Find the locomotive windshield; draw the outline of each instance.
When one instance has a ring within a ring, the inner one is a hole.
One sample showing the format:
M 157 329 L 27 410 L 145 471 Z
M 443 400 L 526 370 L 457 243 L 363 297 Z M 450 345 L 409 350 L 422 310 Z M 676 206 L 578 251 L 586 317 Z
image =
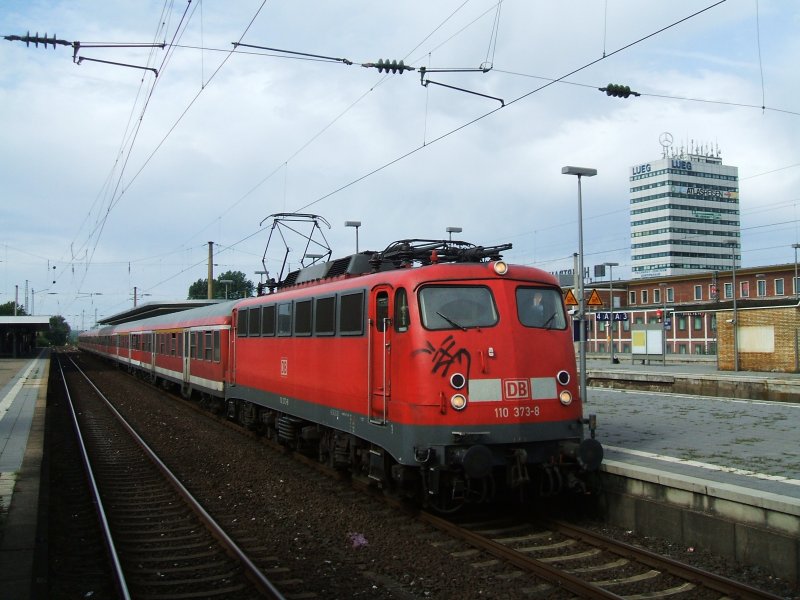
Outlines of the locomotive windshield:
M 525 287 L 521 287 L 516 290 L 517 309 L 519 320 L 524 326 L 551 329 L 563 329 L 567 326 L 561 296 L 559 291 L 552 289 Z
M 428 286 L 421 289 L 419 295 L 420 311 L 423 325 L 428 329 L 436 330 L 443 329 L 460 329 L 465 330 L 471 327 L 486 327 L 495 325 L 499 319 L 493 296 L 489 288 L 481 286 Z

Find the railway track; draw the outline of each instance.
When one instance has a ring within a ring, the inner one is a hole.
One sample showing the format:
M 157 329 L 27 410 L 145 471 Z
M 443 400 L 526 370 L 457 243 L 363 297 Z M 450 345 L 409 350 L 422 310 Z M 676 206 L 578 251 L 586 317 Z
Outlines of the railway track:
M 362 494 L 342 492 L 341 474 L 322 465 L 313 457 L 293 456 L 327 475 L 311 474 L 308 470 L 287 467 L 285 448 L 280 445 L 282 458 L 262 456 L 257 465 L 275 464 L 281 473 L 279 481 L 255 478 L 247 484 L 235 512 L 227 494 L 231 485 L 222 472 L 212 475 L 221 494 L 214 514 L 227 524 L 238 520 L 242 535 L 253 535 L 251 517 L 268 509 L 284 521 L 289 514 L 298 516 L 302 529 L 295 525 L 289 545 L 295 549 L 294 562 L 308 553 L 321 552 L 323 566 L 318 591 L 324 590 L 333 576 L 339 586 L 346 579 L 357 586 L 363 574 L 376 582 L 369 595 L 385 589 L 388 597 L 519 597 L 540 597 L 627 598 L 636 599 L 668 597 L 676 599 L 779 598 L 773 595 L 684 566 L 667 566 L 669 560 L 596 536 L 563 523 L 544 527 L 521 520 L 490 518 L 457 524 L 423 512 L 416 523 L 408 514 L 383 506 Z M 275 448 L 274 443 L 238 427 L 223 416 L 215 416 L 192 402 L 174 399 L 183 409 L 167 410 L 162 391 L 155 393 L 153 403 L 141 396 L 128 405 L 146 406 L 144 412 L 149 415 L 157 404 L 165 414 L 152 417 L 145 427 L 151 429 L 162 422 L 185 422 L 188 428 L 175 433 L 192 446 L 188 433 L 189 417 L 185 409 L 224 426 L 225 430 Z M 215 460 L 206 447 L 202 455 L 212 462 L 232 461 L 227 470 L 247 456 L 261 454 L 242 440 L 238 441 L 221 432 L 214 445 L 228 450 Z M 310 501 L 311 486 L 327 489 L 327 500 L 308 503 L 293 496 L 290 513 L 278 507 L 293 484 L 287 479 L 289 471 L 296 471 Z M 381 530 L 397 537 L 401 531 L 414 531 L 413 567 L 402 566 L 398 553 L 409 543 L 396 540 L 378 552 L 378 525 L 382 522 Z M 355 550 L 342 560 L 338 535 L 348 534 L 348 547 L 357 545 L 351 533 L 365 531 L 371 550 Z M 324 511 L 320 521 L 342 521 L 337 533 L 319 533 L 320 522 L 312 526 L 317 510 Z M 344 514 L 363 511 L 369 514 L 359 527 L 375 524 L 375 529 L 356 529 Z M 255 472 L 262 467 L 243 464 L 238 477 Z M 350 560 L 356 560 L 358 574 L 343 576 Z M 246 508 L 251 489 L 260 503 Z M 112 380 L 102 377 L 105 384 L 118 388 L 117 373 Z M 446 583 L 430 584 L 432 573 Z M 453 581 L 460 581 L 461 594 L 453 589 Z M 422 581 L 426 587 L 423 596 L 416 587 Z M 269 530 L 275 536 L 274 517 Z M 403 573 L 415 574 L 405 580 Z M 358 488 L 364 484 L 352 479 Z
M 520 592 L 528 595 L 545 593 L 549 590 L 564 589 L 582 598 L 640 600 L 660 598 L 768 600 L 782 600 L 778 596 L 645 550 L 561 521 L 533 523 L 526 520 L 496 519 L 458 524 L 429 513 L 419 515 L 422 521 L 464 541 L 475 549 L 473 556 L 484 567 L 492 564 L 479 557 L 479 551 L 494 556 L 494 561 L 509 563 L 522 571 L 532 573 L 548 583 Z M 458 555 L 464 559 L 471 555 L 462 551 Z
M 235 543 L 214 521 L 74 363 L 63 366 L 59 359 L 59 366 L 76 425 L 82 438 L 80 444 L 85 450 L 84 460 L 92 484 L 119 597 L 124 598 L 269 598 L 280 600 L 285 598 Z

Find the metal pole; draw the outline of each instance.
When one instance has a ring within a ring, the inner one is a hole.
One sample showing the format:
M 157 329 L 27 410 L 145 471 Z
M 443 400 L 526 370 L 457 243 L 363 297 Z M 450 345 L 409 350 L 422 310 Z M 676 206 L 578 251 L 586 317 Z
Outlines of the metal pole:
M 613 335 L 614 323 L 613 289 L 613 265 L 609 265 L 609 312 L 610 310 L 609 319 L 609 334 L 610 362 L 614 364 L 614 339 Z
M 793 283 L 794 291 L 796 299 L 800 299 L 800 290 L 798 284 L 798 256 L 797 251 L 800 247 L 800 243 L 796 243 L 792 245 L 794 252 L 794 278 Z
M 213 246 L 214 242 L 209 240 L 208 245 L 208 271 L 207 294 L 207 299 L 213 299 Z
M 732 265 L 733 309 L 733 335 L 734 363 L 734 371 L 739 371 L 738 338 L 738 319 L 737 310 L 736 287 L 736 247 L 735 243 L 731 245 L 732 253 Z
M 579 238 L 578 259 L 578 282 L 579 286 L 578 293 L 579 310 L 578 315 L 578 322 L 580 330 L 579 337 L 579 344 L 580 394 L 582 402 L 587 402 L 586 383 L 587 385 L 586 362 L 586 340 L 585 317 L 584 281 L 583 258 L 584 251 L 583 246 L 582 205 L 582 190 L 581 181 L 582 177 L 578 173 L 578 234 Z

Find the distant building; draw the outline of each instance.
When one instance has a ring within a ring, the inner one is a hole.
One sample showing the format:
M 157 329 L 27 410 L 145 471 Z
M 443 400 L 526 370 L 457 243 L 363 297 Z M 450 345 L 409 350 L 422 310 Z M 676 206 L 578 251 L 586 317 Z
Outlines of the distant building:
M 663 148 L 663 158 L 631 167 L 630 174 L 630 205 L 632 278 L 664 277 L 731 270 L 733 260 L 740 262 L 740 224 L 738 168 L 722 164 L 719 151 L 692 145 L 689 151 L 671 149 L 672 135 L 665 133 L 660 137 Z

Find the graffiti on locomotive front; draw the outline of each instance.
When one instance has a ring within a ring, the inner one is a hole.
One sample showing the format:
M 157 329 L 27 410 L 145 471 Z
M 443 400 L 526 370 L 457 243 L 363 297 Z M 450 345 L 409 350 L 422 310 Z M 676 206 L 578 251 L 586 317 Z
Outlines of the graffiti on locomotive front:
M 426 341 L 426 347 L 414 351 L 414 354 L 422 353 L 431 355 L 431 374 L 438 374 L 442 377 L 448 377 L 452 369 L 457 369 L 461 371 L 468 382 L 471 363 L 471 355 L 468 349 L 458 344 L 454 336 L 449 335 L 436 347 L 430 341 Z

